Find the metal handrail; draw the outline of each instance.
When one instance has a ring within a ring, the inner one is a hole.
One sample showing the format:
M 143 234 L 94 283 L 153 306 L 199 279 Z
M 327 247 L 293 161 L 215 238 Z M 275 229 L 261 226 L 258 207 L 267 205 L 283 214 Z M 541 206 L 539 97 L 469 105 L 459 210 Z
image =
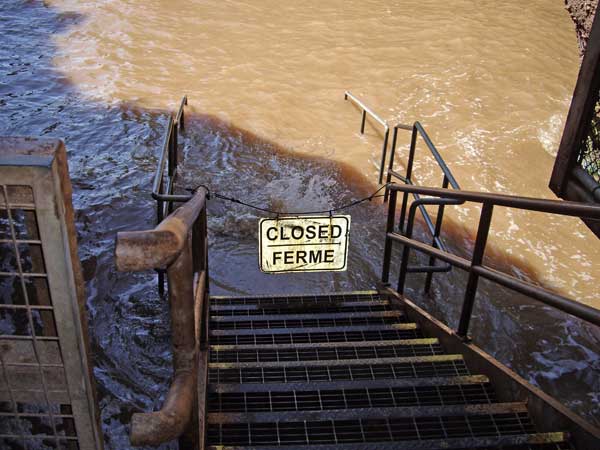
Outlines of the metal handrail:
M 413 185 L 412 172 L 416 150 L 417 137 L 420 135 L 443 173 L 442 188 L 450 186 L 458 191 L 460 187 L 444 160 L 420 122 L 416 121 L 412 126 L 401 124 L 395 124 L 388 167 L 387 184 L 391 182 L 392 177 L 398 179 L 406 184 Z M 412 193 L 415 199 L 428 229 L 432 235 L 432 244 L 443 251 L 448 251 L 440 236 L 445 206 L 462 204 L 461 201 L 450 199 L 440 200 L 427 203 L 438 205 L 435 228 L 424 203 L 420 201 L 419 193 Z M 412 130 L 408 162 L 405 177 L 394 171 L 394 165 L 398 130 Z M 427 294 L 430 290 L 434 272 L 449 272 L 452 268 L 450 264 L 435 266 L 436 258 L 431 255 L 427 266 L 418 266 L 418 270 L 411 270 L 415 272 L 423 272 L 427 273 L 424 289 Z M 408 200 L 408 193 L 404 193 L 399 222 L 399 230 L 404 230 L 405 217 Z M 406 227 L 412 229 L 415 216 L 414 212 L 410 217 Z M 386 202 L 390 190 L 386 188 L 384 199 Z M 409 266 L 406 271 L 411 272 Z
M 400 129 L 410 131 L 412 131 L 411 144 L 411 148 L 410 153 L 414 154 L 417 135 L 420 135 L 437 162 L 444 175 L 448 180 L 450 186 L 454 189 L 458 190 L 461 188 L 452 173 L 426 131 L 420 122 L 416 121 L 412 126 L 404 124 L 396 124 L 394 127 L 388 170 L 388 175 L 387 182 L 392 181 L 389 172 L 393 170 L 393 165 L 396 149 L 398 130 Z M 408 176 L 406 177 L 410 179 L 410 170 Z
M 600 327 L 600 311 L 571 299 L 547 290 L 541 287 L 483 265 L 483 260 L 494 207 L 498 206 L 592 219 L 600 219 L 600 206 L 575 202 L 541 199 L 500 194 L 463 191 L 409 185 L 391 184 L 382 275 L 383 283 L 388 283 L 391 259 L 392 243 L 397 242 L 403 244 L 403 251 L 397 290 L 399 294 L 403 294 L 408 265 L 409 253 L 411 248 L 429 255 L 430 257 L 440 259 L 469 273 L 459 325 L 455 333 L 463 338 L 467 338 L 479 277 L 485 278 Z M 430 203 L 444 199 L 466 202 L 482 203 L 482 207 L 473 254 L 470 260 L 461 257 L 411 238 L 412 226 L 407 230 L 405 236 L 394 231 L 395 210 L 398 192 L 417 194 L 428 197 L 413 201 L 409 213 L 413 217 L 408 220 L 411 225 L 417 206 L 425 202 Z
M 361 134 L 364 134 L 365 125 L 366 121 L 366 115 L 369 114 L 370 116 L 384 127 L 384 140 L 382 150 L 382 156 L 380 165 L 379 178 L 379 183 L 382 183 L 388 144 L 389 136 L 389 127 L 386 121 L 382 119 L 369 108 L 361 102 L 361 101 L 348 91 L 345 91 L 344 95 L 344 99 L 346 100 L 350 99 L 351 101 L 362 109 Z
M 422 125 L 417 121 L 412 125 L 408 125 L 399 123 L 395 125 L 387 171 L 386 184 L 390 183 L 393 178 L 401 181 L 406 184 L 413 185 L 412 172 L 416 150 L 417 137 L 420 135 L 435 159 L 443 174 L 442 187 L 446 189 L 449 185 L 454 189 L 460 190 L 460 186 L 453 175 Z M 440 237 L 443 220 L 445 205 L 462 204 L 460 200 L 447 199 L 433 203 L 438 207 L 435 225 L 423 202 L 418 206 L 427 228 L 432 236 L 432 244 L 441 249 L 447 251 L 446 247 Z M 405 176 L 394 170 L 394 164 L 397 144 L 398 130 L 412 131 L 409 153 Z M 386 122 L 378 116 L 362 102 L 346 90 L 345 99 L 349 98 L 363 110 L 362 119 L 361 134 L 364 130 L 364 126 L 367 112 L 386 128 L 382 152 L 379 183 L 382 183 L 382 176 L 386 158 L 389 128 Z M 430 257 L 428 264 L 409 267 L 408 271 L 414 273 L 427 273 L 424 288 L 425 293 L 430 291 L 433 273 L 448 272 L 453 268 L 450 264 L 436 265 L 436 257 Z M 405 223 L 406 209 L 408 201 L 408 193 L 404 193 L 398 227 L 401 231 L 405 231 Z M 386 186 L 384 197 L 384 202 L 388 200 L 389 190 Z M 412 230 L 413 223 L 409 221 L 406 226 Z M 419 200 L 419 194 L 413 194 L 415 200 Z
M 178 162 L 177 154 L 178 144 L 178 135 L 180 130 L 185 128 L 185 115 L 184 108 L 188 103 L 187 96 L 183 96 L 178 111 L 174 120 L 171 116 L 168 121 L 167 130 L 160 155 L 156 173 L 153 181 L 152 196 L 157 202 L 157 223 L 159 223 L 165 215 L 166 210 L 164 207 L 175 202 L 183 203 L 191 199 L 192 195 L 185 194 L 177 195 L 173 195 L 174 180 L 177 174 Z M 167 182 L 165 190 L 165 169 L 168 169 Z M 168 168 L 165 167 L 168 160 Z
M 121 271 L 140 271 L 158 268 L 166 269 L 169 285 L 169 298 L 171 317 L 174 376 L 161 411 L 149 413 L 137 413 L 132 416 L 130 440 L 134 446 L 157 445 L 180 437 L 191 424 L 197 390 L 199 350 L 206 347 L 207 335 L 206 309 L 208 305 L 208 255 L 206 202 L 208 193 L 205 188 L 200 188 L 191 199 L 159 223 L 153 230 L 117 233 L 115 256 L 117 269 Z
M 160 223 L 169 213 L 173 212 L 175 203 L 183 203 L 188 201 L 192 198 L 192 194 L 173 194 L 175 180 L 177 176 L 178 162 L 178 140 L 179 130 L 185 129 L 185 112 L 184 108 L 188 103 L 187 96 L 183 96 L 177 113 L 174 120 L 170 115 L 167 127 L 167 131 L 163 143 L 152 188 L 152 198 L 156 200 L 156 224 Z M 160 296 L 164 295 L 164 270 L 157 268 L 158 278 L 158 284 Z M 165 170 L 167 171 L 166 184 L 165 183 Z

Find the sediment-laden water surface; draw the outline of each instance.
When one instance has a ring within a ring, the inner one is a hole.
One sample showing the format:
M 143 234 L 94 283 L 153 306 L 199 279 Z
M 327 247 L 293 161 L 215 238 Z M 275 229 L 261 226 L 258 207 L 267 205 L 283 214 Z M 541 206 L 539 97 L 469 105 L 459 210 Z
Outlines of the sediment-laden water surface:
M 357 199 L 374 190 L 382 137 L 373 129 L 359 136 L 359 113 L 343 100 L 344 89 L 353 91 L 390 123 L 422 120 L 463 188 L 553 198 L 546 187 L 578 69 L 577 45 L 569 18 L 560 5 L 542 1 L 472 2 L 467 1 L 335 2 L 68 1 L 10 1 L 0 4 L 0 134 L 56 136 L 66 141 L 75 192 L 80 251 L 86 277 L 95 367 L 107 448 L 128 449 L 127 426 L 131 412 L 160 407 L 170 374 L 168 307 L 156 294 L 153 273 L 121 274 L 115 271 L 112 253 L 116 231 L 149 228 L 155 219 L 150 183 L 168 116 L 184 93 L 190 97 L 188 121 L 181 149 L 184 159 L 182 185 L 206 184 L 223 193 L 277 209 L 324 209 Z M 512 368 L 589 419 L 597 421 L 600 365 L 598 329 L 482 282 L 472 329 L 476 341 Z M 349 269 L 347 273 L 267 276 L 258 271 L 256 232 L 260 213 L 214 200 L 209 204 L 210 266 L 214 294 L 351 290 L 373 286 L 379 277 L 385 208 L 375 201 L 353 209 Z M 599 307 L 600 244 L 579 221 L 500 210 L 495 215 L 488 263 Z M 431 297 L 421 297 L 421 278 L 411 279 L 409 293 L 435 314 L 455 325 L 465 278 L 457 272 L 449 280 L 436 276 Z M 478 210 L 463 207 L 450 213 L 445 235 L 454 249 L 470 248 Z M 420 183 L 438 185 L 442 177 L 424 157 L 414 167 Z M 400 168 L 407 156 L 404 149 L 397 160 Z

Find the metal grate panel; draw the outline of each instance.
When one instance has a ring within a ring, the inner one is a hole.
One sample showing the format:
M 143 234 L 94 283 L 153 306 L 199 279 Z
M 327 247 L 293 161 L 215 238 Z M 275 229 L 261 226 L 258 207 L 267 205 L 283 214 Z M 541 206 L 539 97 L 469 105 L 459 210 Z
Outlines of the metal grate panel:
M 83 332 L 85 316 L 80 315 L 80 304 L 84 299 L 78 262 L 71 259 L 77 253 L 64 146 L 60 142 L 18 138 L 4 138 L 0 145 L 0 231 L 0 449 L 22 448 L 101 449 L 102 445 L 96 413 Z
M 291 305 L 295 307 L 299 305 L 303 306 L 308 305 L 335 304 L 349 302 L 354 302 L 377 301 L 382 299 L 378 293 L 374 292 L 357 292 L 341 293 L 329 295 L 300 295 L 267 297 L 263 296 L 253 297 L 211 297 L 211 306 L 216 305 L 279 305 Z
M 284 333 L 280 334 L 246 335 L 211 336 L 211 343 L 218 345 L 251 345 L 274 344 L 296 344 L 358 342 L 366 341 L 421 338 L 422 334 L 420 330 L 416 329 L 394 330 L 341 331 L 306 333 Z
M 52 442 L 55 446 L 76 440 L 73 417 L 70 413 L 70 399 L 64 374 L 65 370 L 56 328 L 55 317 L 42 246 L 32 188 L 24 185 L 0 185 L 0 331 L 1 361 L 0 384 L 1 418 L 0 438 L 7 448 L 33 440 Z
M 509 446 L 503 446 L 499 449 L 504 450 L 573 450 L 573 447 L 567 442 L 560 442 L 556 443 L 534 444 L 511 445 Z M 456 450 L 498 450 L 498 447 L 478 447 L 473 449 L 462 448 Z
M 472 384 L 468 385 L 430 386 L 379 388 L 298 391 L 256 392 L 208 393 L 209 412 L 274 412 L 278 411 L 327 410 L 337 410 L 355 408 L 399 407 L 408 406 L 449 405 L 457 405 L 490 403 L 495 401 L 495 394 L 489 384 Z
M 249 368 L 209 368 L 209 383 L 258 383 L 281 382 L 310 382 L 348 380 L 369 380 L 407 378 L 469 375 L 468 370 L 462 359 L 457 360 L 407 363 L 356 365 L 321 366 L 309 367 L 283 367 L 267 368 L 263 367 Z
M 361 346 L 329 347 L 325 348 L 313 347 L 282 349 L 273 348 L 269 349 L 254 349 L 214 351 L 210 351 L 210 362 L 264 362 L 297 361 L 360 359 L 421 356 L 443 354 L 441 346 L 435 342 L 431 344 L 382 346 Z
M 210 323 L 211 330 L 248 330 L 263 329 L 286 328 L 300 328 L 333 327 L 362 326 L 371 325 L 382 325 L 398 323 L 405 321 L 404 316 L 392 316 L 388 317 L 359 317 L 337 318 L 303 319 L 265 320 L 256 320 L 250 321 L 246 320 L 226 322 L 214 321 L 213 319 Z
M 397 441 L 421 441 L 462 437 L 479 437 L 483 436 L 498 437 L 508 435 L 527 434 L 533 432 L 533 426 L 526 413 L 508 413 L 504 414 L 489 414 L 462 416 L 403 418 L 285 422 L 259 423 L 208 424 L 208 445 L 250 446 L 267 445 L 305 445 L 384 442 Z
M 244 317 L 265 315 L 288 314 L 296 312 L 299 313 L 337 313 L 380 312 L 394 310 L 388 302 L 376 302 L 365 303 L 357 302 L 357 306 L 351 303 L 333 304 L 329 303 L 325 304 L 312 304 L 301 306 L 291 305 L 287 307 L 268 306 L 260 308 L 255 306 L 229 307 L 211 307 L 211 317 L 225 316 L 238 317 Z

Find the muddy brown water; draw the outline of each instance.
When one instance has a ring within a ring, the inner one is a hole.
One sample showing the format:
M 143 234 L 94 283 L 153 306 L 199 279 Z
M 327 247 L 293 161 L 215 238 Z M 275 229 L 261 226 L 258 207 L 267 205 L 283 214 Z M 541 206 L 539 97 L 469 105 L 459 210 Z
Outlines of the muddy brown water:
M 54 136 L 66 140 L 75 194 L 80 251 L 87 280 L 88 304 L 106 448 L 129 448 L 127 429 L 131 412 L 160 407 L 171 372 L 167 304 L 157 296 L 152 273 L 122 274 L 115 271 L 112 254 L 115 232 L 152 226 L 155 214 L 149 192 L 168 112 L 175 109 L 182 94 L 189 95 L 188 121 L 181 149 L 184 161 L 182 185 L 208 184 L 221 193 L 277 209 L 324 209 L 357 199 L 374 190 L 382 136 L 373 127 L 359 135 L 360 114 L 342 99 L 345 88 L 355 93 L 390 123 L 421 120 L 463 188 L 553 198 L 546 186 L 578 69 L 577 45 L 569 18 L 558 2 L 451 2 L 298 2 L 69 1 L 25 2 L 8 0 L 0 4 L 0 134 Z M 482 283 L 473 321 L 474 340 L 519 373 L 589 419 L 598 423 L 600 388 L 599 330 L 488 283 Z M 210 260 L 213 294 L 236 294 L 365 289 L 375 284 L 380 274 L 385 207 L 375 201 L 348 211 L 353 217 L 348 273 L 267 276 L 258 271 L 256 234 L 259 212 L 216 201 L 209 204 Z M 599 307 L 600 244 L 579 221 L 503 210 L 495 214 L 488 263 Z M 466 277 L 456 270 L 450 278 L 435 276 L 432 296 L 422 296 L 422 278 L 411 277 L 407 294 L 455 327 Z M 450 213 L 444 234 L 452 247 L 461 253 L 472 245 L 476 208 L 461 208 Z M 424 157 L 414 167 L 422 184 L 440 184 L 441 176 Z M 397 161 L 401 168 L 406 156 L 405 149 Z

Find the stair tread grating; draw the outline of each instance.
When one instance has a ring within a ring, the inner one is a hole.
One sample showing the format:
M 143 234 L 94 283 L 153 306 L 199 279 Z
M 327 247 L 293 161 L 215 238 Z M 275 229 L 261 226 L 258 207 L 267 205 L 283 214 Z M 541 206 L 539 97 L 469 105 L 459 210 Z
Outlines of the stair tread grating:
M 313 310 L 308 312 L 304 311 L 298 311 L 286 312 L 282 314 L 273 314 L 251 315 L 246 317 L 226 316 L 216 315 L 211 316 L 211 322 L 258 322 L 277 321 L 300 320 L 317 320 L 334 319 L 343 320 L 374 318 L 390 317 L 399 318 L 403 316 L 403 313 L 397 310 L 380 311 L 370 312 L 349 312 L 345 311 L 339 312 L 326 312 Z
M 412 440 L 425 440 L 471 437 L 500 437 L 506 435 L 530 434 L 535 432 L 527 413 L 502 413 L 492 414 L 432 417 L 420 417 L 338 420 L 282 422 L 208 424 L 208 445 L 246 446 L 251 445 L 315 445 L 333 443 L 364 443 Z
M 232 363 L 247 362 L 309 361 L 316 360 L 320 361 L 327 360 L 360 359 L 438 355 L 443 353 L 441 346 L 437 344 L 382 346 L 333 347 L 325 348 L 313 347 L 286 349 L 279 349 L 275 348 L 267 349 L 219 350 L 210 350 L 210 362 L 228 362 Z
M 210 311 L 211 316 L 252 316 L 284 314 L 299 313 L 329 313 L 344 312 L 348 313 L 392 311 L 396 309 L 386 301 L 373 301 L 371 302 L 328 303 L 322 304 L 294 305 L 284 306 L 262 305 L 235 305 L 211 306 Z
M 381 297 L 376 291 L 369 291 L 367 292 L 356 292 L 329 294 L 307 295 L 273 296 L 224 297 L 210 296 L 210 305 L 217 305 L 285 305 L 289 304 L 296 305 L 338 303 L 374 301 L 380 301 Z
M 495 395 L 489 383 L 477 384 L 439 386 L 426 386 L 326 390 L 315 389 L 311 391 L 265 392 L 252 392 L 208 393 L 209 412 L 265 412 L 288 411 L 317 410 L 332 410 L 348 408 L 366 408 L 441 405 L 460 405 L 486 403 L 491 403 L 495 401 Z
M 573 450 L 564 433 L 537 433 L 524 404 L 498 404 L 493 387 L 485 376 L 472 376 L 460 355 L 444 355 L 438 340 L 425 340 L 419 327 L 408 319 L 390 300 L 374 291 L 337 294 L 210 298 L 210 345 L 207 394 L 207 449 L 272 450 L 283 447 L 356 450 L 366 448 L 390 449 L 519 450 Z
M 425 386 L 451 386 L 459 384 L 462 385 L 491 385 L 488 377 L 481 375 L 463 375 L 459 376 L 430 377 L 412 378 L 387 379 L 371 380 L 340 380 L 329 382 L 322 381 L 317 384 L 306 382 L 288 382 L 261 384 L 241 384 L 237 383 L 231 384 L 208 384 L 208 392 L 213 393 L 263 392 L 312 391 L 316 389 L 321 390 L 336 390 L 345 389 L 349 390 L 362 389 L 397 388 L 409 388 Z
M 374 325 L 385 325 L 406 322 L 406 318 L 401 315 L 397 316 L 354 317 L 324 318 L 284 319 L 250 320 L 228 321 L 227 322 L 210 320 L 210 330 L 245 330 L 268 329 L 281 328 L 285 329 L 292 328 L 340 327 Z
M 273 344 L 303 344 L 322 343 L 371 341 L 376 340 L 409 339 L 421 338 L 423 335 L 419 328 L 413 329 L 402 329 L 351 331 L 337 331 L 302 333 L 288 333 L 256 335 L 252 334 L 246 335 L 231 335 L 211 336 L 211 344 L 220 345 L 250 345 Z
M 448 361 L 416 362 L 381 364 L 324 366 L 308 367 L 304 366 L 296 367 L 282 367 L 268 368 L 262 367 L 240 368 L 209 368 L 209 383 L 219 384 L 224 383 L 258 383 L 281 382 L 308 382 L 354 380 L 367 380 L 449 376 L 469 375 L 469 371 L 462 359 Z
M 574 450 L 570 443 L 566 441 L 538 443 L 527 443 L 527 438 L 541 436 L 549 433 L 540 433 L 530 436 L 516 435 L 507 437 L 505 436 L 501 445 L 489 444 L 489 438 L 470 438 L 466 439 L 456 438 L 437 441 L 411 441 L 377 442 L 377 450 Z M 329 450 L 364 450 L 364 443 L 337 443 L 335 444 L 326 444 L 316 447 L 313 445 L 295 445 L 293 449 L 300 450 L 308 449 Z M 209 446 L 206 450 L 277 450 L 283 448 L 279 445 L 227 446 Z M 482 440 L 487 442 L 481 443 Z

